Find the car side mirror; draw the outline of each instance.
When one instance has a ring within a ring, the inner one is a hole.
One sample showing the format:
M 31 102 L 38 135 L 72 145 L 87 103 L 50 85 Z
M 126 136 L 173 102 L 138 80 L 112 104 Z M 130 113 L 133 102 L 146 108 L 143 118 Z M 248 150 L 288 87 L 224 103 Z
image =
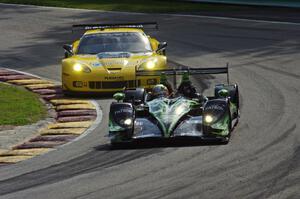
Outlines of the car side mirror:
M 161 42 L 161 44 L 160 42 L 156 51 L 157 52 L 159 52 L 165 50 L 165 49 L 167 46 L 167 42 Z
M 228 97 L 229 95 L 229 91 L 226 89 L 220 89 L 222 90 L 218 91 L 219 96 L 220 96 L 224 98 Z
M 66 44 L 65 45 L 64 43 L 63 48 L 65 51 L 65 58 L 66 58 L 73 55 L 74 54 L 72 49 L 72 45 Z
M 113 95 L 113 98 L 119 102 L 120 101 L 124 99 L 125 98 L 125 94 L 120 92 L 116 93 Z

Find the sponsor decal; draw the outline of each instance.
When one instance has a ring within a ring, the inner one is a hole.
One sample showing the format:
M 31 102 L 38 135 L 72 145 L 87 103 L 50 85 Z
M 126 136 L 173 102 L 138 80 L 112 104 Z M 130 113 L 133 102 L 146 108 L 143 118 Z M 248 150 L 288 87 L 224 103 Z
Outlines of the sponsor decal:
M 80 55 L 77 56 L 79 57 L 86 58 L 90 58 L 94 57 L 94 55 L 84 54 Z
M 115 115 L 117 115 L 123 113 L 127 113 L 131 114 L 132 113 L 132 109 L 119 109 L 121 110 L 115 111 Z
M 109 77 L 104 77 L 105 80 L 122 80 L 125 78 L 122 76 L 107 76 Z
M 124 65 L 124 60 L 110 60 L 112 61 L 107 61 L 103 62 L 104 67 L 105 66 L 120 65 Z
M 130 53 L 124 52 L 113 52 L 107 53 L 109 52 L 105 52 L 97 54 L 97 56 L 99 59 L 110 58 L 128 58 L 132 55 Z
M 223 111 L 224 109 L 224 107 L 220 105 L 215 104 L 207 107 L 205 107 L 205 110 L 216 110 Z
M 125 59 L 126 60 L 116 60 L 102 61 L 102 65 L 106 67 L 113 66 L 121 66 L 126 67 L 133 66 L 137 63 L 130 61 L 129 61 Z
M 102 64 L 98 62 L 91 63 L 91 66 L 94 67 L 101 67 L 102 65 Z

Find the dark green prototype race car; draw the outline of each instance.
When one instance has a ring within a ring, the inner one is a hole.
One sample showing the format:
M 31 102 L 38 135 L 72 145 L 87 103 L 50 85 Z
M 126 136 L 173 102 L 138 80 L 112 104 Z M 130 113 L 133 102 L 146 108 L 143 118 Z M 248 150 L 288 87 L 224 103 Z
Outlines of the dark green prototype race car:
M 137 71 L 136 76 L 154 76 L 161 75 L 160 84 L 157 85 L 149 92 L 142 88 L 130 89 L 125 89 L 123 93 L 115 93 L 114 98 L 118 101 L 112 103 L 110 107 L 109 120 L 109 135 L 112 145 L 116 145 L 144 140 L 155 139 L 163 140 L 182 139 L 194 139 L 214 141 L 224 143 L 228 143 L 233 127 L 237 124 L 239 117 L 239 93 L 237 84 L 219 84 L 215 86 L 215 95 L 210 97 L 204 96 L 197 92 L 189 79 L 189 75 L 204 74 L 218 74 L 227 73 L 228 79 L 228 67 L 220 68 L 198 68 L 150 71 Z M 166 75 L 182 75 L 182 80 L 178 88 L 174 92 L 171 85 L 167 80 Z

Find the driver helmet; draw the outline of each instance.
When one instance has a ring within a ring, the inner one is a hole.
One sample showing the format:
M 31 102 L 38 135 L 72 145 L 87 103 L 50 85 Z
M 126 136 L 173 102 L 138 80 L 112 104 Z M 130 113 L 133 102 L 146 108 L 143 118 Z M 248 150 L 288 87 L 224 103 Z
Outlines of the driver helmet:
M 159 84 L 155 86 L 154 86 L 152 90 L 152 95 L 154 98 L 163 97 L 167 97 L 169 94 L 168 88 L 164 85 L 163 84 Z

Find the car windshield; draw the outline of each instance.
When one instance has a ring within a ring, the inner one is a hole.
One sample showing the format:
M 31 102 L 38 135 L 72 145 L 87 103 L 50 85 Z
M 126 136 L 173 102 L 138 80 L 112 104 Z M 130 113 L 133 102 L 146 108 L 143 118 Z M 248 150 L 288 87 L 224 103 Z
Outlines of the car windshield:
M 95 54 L 107 52 L 122 52 L 139 53 L 143 53 L 150 52 L 151 48 L 149 40 L 144 34 L 136 32 L 116 32 L 112 33 L 102 33 L 86 35 L 81 39 L 78 50 L 77 54 Z

